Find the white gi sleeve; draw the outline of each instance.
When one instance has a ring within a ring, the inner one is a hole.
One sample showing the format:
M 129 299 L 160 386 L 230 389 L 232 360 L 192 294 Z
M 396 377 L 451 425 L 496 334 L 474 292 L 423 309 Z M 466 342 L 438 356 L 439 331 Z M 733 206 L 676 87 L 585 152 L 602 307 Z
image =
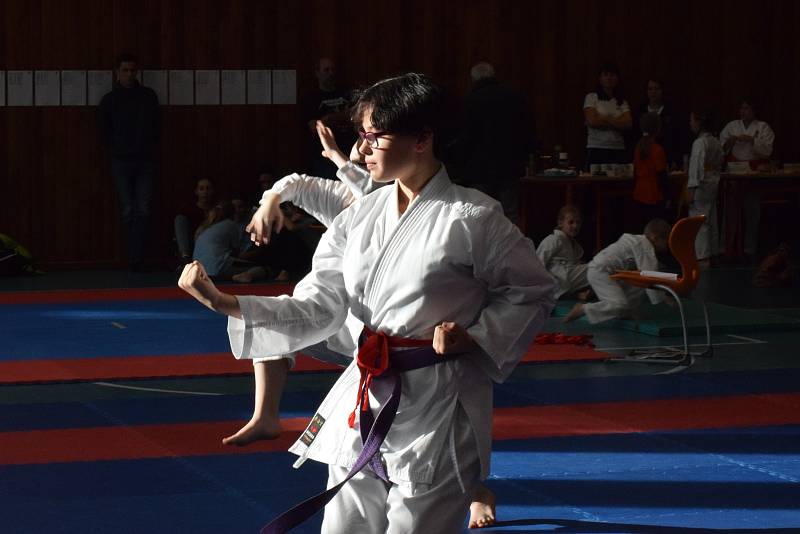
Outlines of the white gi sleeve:
M 687 188 L 697 188 L 703 180 L 704 174 L 704 168 L 706 156 L 706 144 L 704 138 L 698 137 L 692 144 L 691 154 L 689 164 Z
M 338 170 L 336 175 L 347 187 L 355 198 L 358 199 L 383 185 L 372 181 L 369 172 L 365 169 L 351 162 L 349 162 Z
M 491 379 L 499 382 L 507 378 L 529 347 L 555 305 L 554 293 L 557 285 L 537 256 L 533 243 L 499 212 L 486 210 L 475 222 L 473 245 L 473 265 L 475 277 L 487 284 L 488 293 L 486 303 L 476 323 L 466 329 L 481 349 L 470 355 Z
M 326 226 L 330 226 L 335 217 L 357 199 L 343 182 L 294 173 L 286 176 L 274 184 L 270 191 L 271 192 L 280 194 L 281 201 L 290 201 L 307 212 Z
M 733 130 L 735 126 L 735 121 L 728 122 L 720 133 L 720 142 L 723 146 L 727 140 L 733 135 Z
M 348 299 L 344 284 L 342 269 L 344 248 L 347 240 L 347 210 L 342 217 L 337 217 L 329 229 L 322 237 L 313 258 L 312 271 L 298 283 L 291 297 L 285 295 L 276 297 L 237 296 L 241 308 L 242 320 L 230 317 L 228 321 L 228 331 L 232 352 L 238 358 L 266 357 L 290 353 L 324 340 L 337 332 L 344 323 L 348 308 Z
M 760 125 L 756 136 L 754 136 L 754 145 L 753 149 L 755 153 L 756 157 L 767 158 L 772 155 L 775 135 L 772 129 L 766 122 L 760 121 Z
M 538 247 L 536 247 L 536 253 L 545 268 L 548 268 L 551 260 L 555 254 L 558 247 L 558 240 L 555 234 L 550 234 L 541 241 Z

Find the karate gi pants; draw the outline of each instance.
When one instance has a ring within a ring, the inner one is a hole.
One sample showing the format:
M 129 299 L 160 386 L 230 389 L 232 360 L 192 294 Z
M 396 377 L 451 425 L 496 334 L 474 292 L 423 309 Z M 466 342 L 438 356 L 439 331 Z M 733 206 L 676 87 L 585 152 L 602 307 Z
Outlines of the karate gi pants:
M 431 484 L 405 482 L 397 484 L 384 482 L 367 467 L 347 482 L 325 508 L 321 534 L 435 534 L 461 533 L 465 527 L 470 503 L 480 477 L 480 462 L 473 432 L 463 408 L 459 404 L 454 418 L 451 436 L 439 456 Z M 337 484 L 346 477 L 349 469 L 329 464 L 328 488 Z
M 551 267 L 550 273 L 556 279 L 558 286 L 556 293 L 556 299 L 564 295 L 571 295 L 581 290 L 586 289 L 589 285 L 587 278 L 587 274 L 588 264 L 584 263 L 580 264 L 556 264 Z
M 641 303 L 645 294 L 643 289 L 611 279 L 609 273 L 589 266 L 587 273 L 587 278 L 592 289 L 598 298 L 598 302 L 584 304 L 584 312 L 588 321 L 593 324 L 630 315 Z
M 719 254 L 719 244 L 720 240 L 718 223 L 717 218 L 717 203 L 718 183 L 704 183 L 695 189 L 695 196 L 693 201 L 689 207 L 689 216 L 706 215 L 706 220 L 699 230 L 695 242 L 696 257 L 701 260 L 713 257 Z

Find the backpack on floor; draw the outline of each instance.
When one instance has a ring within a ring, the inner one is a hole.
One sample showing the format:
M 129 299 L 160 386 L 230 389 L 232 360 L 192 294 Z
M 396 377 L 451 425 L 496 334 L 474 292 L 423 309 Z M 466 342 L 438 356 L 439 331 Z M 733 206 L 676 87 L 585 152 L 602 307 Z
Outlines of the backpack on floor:
M 34 274 L 38 272 L 35 267 L 33 257 L 29 251 L 10 237 L 4 234 L 0 233 L 0 276 L 11 276 L 23 274 Z

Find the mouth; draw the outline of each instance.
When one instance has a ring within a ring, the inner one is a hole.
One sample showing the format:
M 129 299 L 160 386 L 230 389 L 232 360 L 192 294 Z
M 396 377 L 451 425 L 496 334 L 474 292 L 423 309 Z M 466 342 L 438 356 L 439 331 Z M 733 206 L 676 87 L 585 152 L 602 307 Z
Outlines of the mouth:
M 366 168 L 371 170 L 377 166 L 377 164 L 372 162 L 365 162 L 365 164 Z

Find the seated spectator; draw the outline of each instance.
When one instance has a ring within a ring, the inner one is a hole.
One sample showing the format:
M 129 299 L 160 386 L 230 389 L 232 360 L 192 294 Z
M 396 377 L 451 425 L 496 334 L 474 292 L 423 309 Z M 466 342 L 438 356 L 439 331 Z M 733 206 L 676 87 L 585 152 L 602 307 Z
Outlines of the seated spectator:
M 537 254 L 545 267 L 557 282 L 558 286 L 555 293 L 555 298 L 560 298 L 565 295 L 575 295 L 581 300 L 585 300 L 588 296 L 587 264 L 581 261 L 583 254 L 583 249 L 576 239 L 582 223 L 581 213 L 576 206 L 566 205 L 559 210 L 557 218 L 557 228 L 541 242 L 537 248 Z
M 620 77 L 619 68 L 611 62 L 606 62 L 600 67 L 598 75 L 598 85 L 594 92 L 588 93 L 584 100 L 583 109 L 587 130 L 587 148 L 586 165 L 587 169 L 593 164 L 620 164 L 629 162 L 625 149 L 625 143 L 623 132 L 632 129 L 632 119 L 629 104 L 625 99 L 620 84 Z
M 196 231 L 193 259 L 200 261 L 206 268 L 206 272 L 215 280 L 230 280 L 234 275 L 249 269 L 252 265 L 246 266 L 236 265 L 236 258 L 250 247 L 250 243 L 244 231 L 244 218 L 248 214 L 244 202 L 240 200 L 236 205 L 231 201 L 223 201 L 218 203 L 209 211 L 206 219 Z
M 174 219 L 174 231 L 180 257 L 183 264 L 189 263 L 192 258 L 194 246 L 194 238 L 198 228 L 203 224 L 213 203 L 214 189 L 212 182 L 207 179 L 200 179 L 197 183 L 194 192 L 196 200 L 183 205 Z

